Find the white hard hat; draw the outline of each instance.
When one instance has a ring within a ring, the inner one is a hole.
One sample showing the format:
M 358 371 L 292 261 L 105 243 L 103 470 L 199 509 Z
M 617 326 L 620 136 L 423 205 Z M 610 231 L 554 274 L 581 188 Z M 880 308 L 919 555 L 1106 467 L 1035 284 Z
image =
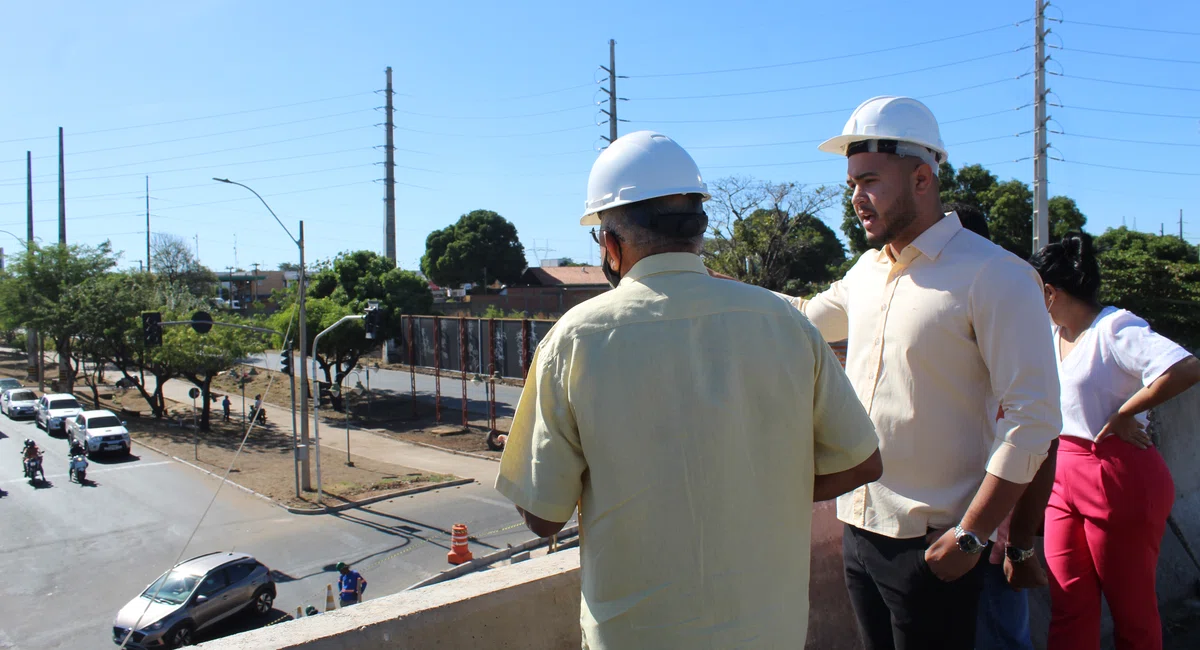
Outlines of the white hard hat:
M 682 147 L 665 135 L 649 131 L 637 131 L 618 138 L 596 159 L 589 176 L 585 212 L 580 221 L 581 225 L 600 225 L 598 212 L 623 205 L 666 196 L 685 194 L 701 194 L 706 201 L 710 196 L 695 162 Z
M 937 163 L 946 161 L 948 156 L 943 144 L 936 119 L 927 106 L 912 97 L 880 96 L 869 99 L 857 107 L 846 124 L 841 135 L 830 139 L 819 145 L 821 151 L 847 156 L 850 146 L 860 142 L 884 140 L 915 144 L 932 151 Z M 904 153 L 903 145 L 898 153 Z

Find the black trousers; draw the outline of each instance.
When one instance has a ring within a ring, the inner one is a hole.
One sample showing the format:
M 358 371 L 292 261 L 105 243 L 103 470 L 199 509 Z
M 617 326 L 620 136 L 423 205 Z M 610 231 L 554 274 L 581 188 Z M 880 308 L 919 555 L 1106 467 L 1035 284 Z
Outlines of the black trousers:
M 987 552 L 973 570 L 959 580 L 947 583 L 936 577 L 925 562 L 924 552 L 928 546 L 924 538 L 895 539 L 846 525 L 843 534 L 843 557 L 846 584 L 857 621 L 860 638 L 866 650 L 970 650 L 974 647 L 977 608 L 983 584 L 983 565 Z

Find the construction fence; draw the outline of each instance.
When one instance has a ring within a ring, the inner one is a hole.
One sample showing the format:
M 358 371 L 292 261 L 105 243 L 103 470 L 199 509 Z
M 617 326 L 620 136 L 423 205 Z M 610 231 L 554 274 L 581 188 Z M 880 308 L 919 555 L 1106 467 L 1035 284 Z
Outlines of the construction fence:
M 437 371 L 464 372 L 474 375 L 521 379 L 525 377 L 534 349 L 554 324 L 553 320 L 423 316 L 402 316 L 403 336 L 393 341 L 389 351 L 389 361 Z

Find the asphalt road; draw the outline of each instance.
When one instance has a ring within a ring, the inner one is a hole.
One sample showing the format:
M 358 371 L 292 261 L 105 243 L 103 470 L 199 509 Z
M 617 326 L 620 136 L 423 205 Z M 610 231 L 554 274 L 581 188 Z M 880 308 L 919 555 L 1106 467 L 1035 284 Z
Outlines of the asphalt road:
M 260 621 L 246 616 L 200 636 L 207 639 L 266 624 L 309 604 L 323 610 L 325 586 L 335 582 L 334 562 L 347 561 L 369 580 L 368 598 L 394 593 L 446 568 L 449 532 L 455 522 L 467 522 L 473 535 L 481 535 L 481 544 L 471 545 L 476 555 L 530 539 L 512 507 L 486 484 L 432 491 L 334 515 L 292 515 L 274 505 L 227 485 L 218 492 L 219 481 L 194 469 L 135 444 L 133 458 L 94 459 L 88 470 L 89 485 L 81 486 L 67 479 L 66 441 L 50 437 L 30 422 L 14 422 L 0 415 L 0 536 L 0 649 L 111 648 L 111 624 L 116 611 L 176 561 L 220 549 L 250 552 L 274 571 L 278 585 L 277 611 Z M 36 486 L 22 478 L 19 457 L 23 439 L 33 437 L 44 450 L 47 484 Z M 189 544 L 189 538 L 211 501 L 212 505 Z
M 411 375 L 406 372 L 380 369 L 370 371 L 370 382 L 372 391 L 384 391 L 404 395 L 412 394 Z M 514 412 L 522 390 L 518 387 L 496 384 L 497 416 L 510 417 Z M 479 414 L 488 414 L 486 384 L 467 381 L 468 411 Z M 461 380 L 442 376 L 441 381 L 444 408 L 455 410 L 461 409 L 462 393 Z M 416 384 L 418 399 L 432 400 L 435 394 L 436 379 L 433 375 L 416 374 Z M 280 356 L 274 352 L 268 352 L 249 359 L 252 364 L 271 370 L 280 370 Z M 350 382 L 358 381 L 356 375 L 350 375 Z M 366 382 L 364 373 L 363 378 L 364 386 Z

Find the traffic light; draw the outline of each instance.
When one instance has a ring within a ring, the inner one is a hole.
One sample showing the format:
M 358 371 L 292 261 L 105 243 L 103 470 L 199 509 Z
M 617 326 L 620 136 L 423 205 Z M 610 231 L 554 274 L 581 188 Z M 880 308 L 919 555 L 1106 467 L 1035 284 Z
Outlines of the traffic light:
M 283 374 L 292 375 L 292 355 L 293 353 L 290 341 L 285 341 L 284 347 L 281 353 L 280 367 Z
M 379 337 L 381 325 L 382 313 L 376 304 L 368 307 L 365 312 L 364 321 L 365 337 L 369 340 L 374 340 Z
M 162 346 L 162 329 L 160 324 L 162 320 L 161 313 L 157 312 L 144 312 L 142 315 L 144 345 L 148 347 Z

